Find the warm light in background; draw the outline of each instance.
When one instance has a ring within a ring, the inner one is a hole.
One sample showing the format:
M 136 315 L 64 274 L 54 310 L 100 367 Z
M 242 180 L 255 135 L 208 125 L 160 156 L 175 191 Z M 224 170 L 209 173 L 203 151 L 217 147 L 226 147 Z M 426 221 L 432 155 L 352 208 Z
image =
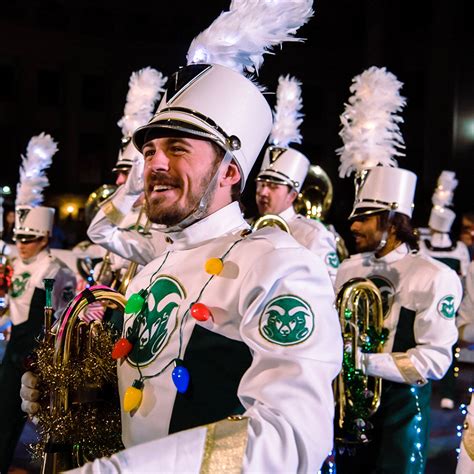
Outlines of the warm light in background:
M 75 207 L 72 205 L 67 205 L 66 210 L 68 214 L 73 214 L 75 210 Z

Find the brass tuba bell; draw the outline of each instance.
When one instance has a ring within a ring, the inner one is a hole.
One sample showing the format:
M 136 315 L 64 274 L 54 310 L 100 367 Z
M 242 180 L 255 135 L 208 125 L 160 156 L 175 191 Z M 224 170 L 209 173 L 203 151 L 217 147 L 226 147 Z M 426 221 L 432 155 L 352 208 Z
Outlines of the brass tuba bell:
M 327 173 L 318 165 L 311 165 L 305 180 L 303 187 L 296 200 L 294 206 L 296 212 L 310 218 L 324 221 L 331 206 L 333 198 L 333 185 Z
M 275 214 L 266 214 L 255 221 L 252 226 L 252 230 L 255 231 L 265 227 L 277 227 L 291 235 L 290 229 L 286 221 L 281 217 Z
M 78 317 L 87 305 L 95 301 L 106 302 L 113 311 L 123 313 L 126 301 L 124 296 L 104 286 L 91 287 L 76 295 L 56 323 L 52 325 L 53 311 L 51 304 L 51 294 L 54 280 L 45 280 L 46 295 L 44 340 L 37 346 L 35 368 L 42 385 L 42 394 L 40 400 L 40 409 L 37 415 L 40 432 L 40 442 L 33 447 L 34 454 L 42 459 L 42 474 L 53 474 L 79 467 L 85 463 L 99 457 L 108 456 L 123 448 L 121 441 L 120 408 L 117 383 L 116 364 L 111 355 L 113 345 L 119 334 L 117 329 L 112 329 L 112 324 L 97 320 L 86 322 Z
M 358 360 L 358 348 L 367 353 L 381 352 L 384 343 L 388 336 L 388 330 L 383 327 L 384 321 L 383 317 L 382 298 L 380 292 L 374 283 L 368 279 L 362 278 L 353 278 L 345 283 L 338 292 L 336 301 L 342 332 L 344 348 L 342 369 L 336 381 L 336 401 L 338 405 L 336 433 L 336 440 L 341 444 L 353 444 L 369 442 L 370 422 L 367 421 L 379 407 L 382 387 L 382 379 L 364 375 Z

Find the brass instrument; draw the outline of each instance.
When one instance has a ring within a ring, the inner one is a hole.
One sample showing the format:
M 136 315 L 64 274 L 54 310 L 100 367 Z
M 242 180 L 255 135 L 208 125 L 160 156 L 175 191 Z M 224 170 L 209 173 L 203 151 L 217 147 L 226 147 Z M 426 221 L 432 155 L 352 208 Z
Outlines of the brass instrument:
M 255 231 L 265 227 L 277 227 L 291 235 L 290 229 L 287 223 L 284 219 L 277 215 L 273 214 L 266 214 L 255 221 L 252 226 L 252 230 Z
M 84 212 L 87 225 L 89 225 L 98 211 L 101 205 L 105 200 L 109 198 L 114 194 L 118 187 L 115 185 L 104 184 L 92 192 L 89 196 L 86 202 Z
M 370 423 L 366 421 L 379 408 L 382 386 L 382 379 L 364 375 L 359 364 L 358 355 L 358 347 L 364 352 L 380 352 L 388 334 L 388 330 L 383 327 L 384 322 L 383 318 L 382 299 L 380 292 L 374 283 L 368 279 L 360 278 L 353 278 L 344 284 L 337 295 L 337 307 L 342 331 L 344 347 L 343 366 L 336 382 L 336 400 L 338 404 L 337 419 L 336 440 L 342 444 L 363 443 L 369 441 L 367 434 L 370 429 Z
M 306 217 L 319 220 L 324 221 L 331 206 L 333 198 L 333 185 L 327 173 L 318 165 L 311 165 L 305 180 L 303 187 L 294 204 L 295 212 L 302 214 Z
M 116 373 L 116 362 L 110 357 L 114 340 L 117 336 L 106 322 L 96 320 L 89 323 L 80 320 L 79 316 L 89 303 L 96 301 L 105 302 L 122 313 L 126 303 L 124 296 L 109 288 L 102 286 L 91 287 L 78 294 L 70 303 L 57 322 L 52 324 L 53 314 L 51 295 L 54 280 L 45 280 L 46 295 L 44 339 L 36 350 L 36 368 L 42 387 L 41 408 L 37 415 L 42 438 L 35 449 L 37 455 L 42 457 L 42 474 L 53 474 L 78 467 L 98 457 L 108 456 L 121 449 L 120 406 L 118 396 Z

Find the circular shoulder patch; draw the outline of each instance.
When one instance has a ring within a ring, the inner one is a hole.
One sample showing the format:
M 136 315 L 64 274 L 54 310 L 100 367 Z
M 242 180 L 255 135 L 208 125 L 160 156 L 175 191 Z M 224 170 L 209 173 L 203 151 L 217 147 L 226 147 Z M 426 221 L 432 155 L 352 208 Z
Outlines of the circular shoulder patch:
M 312 334 L 314 327 L 314 316 L 310 306 L 302 299 L 293 295 L 283 295 L 272 299 L 265 307 L 260 318 L 259 325 L 260 334 L 269 342 L 284 346 L 288 346 L 304 342 Z
M 325 260 L 326 265 L 327 265 L 333 268 L 338 268 L 340 264 L 340 262 L 338 256 L 336 252 L 330 252 L 326 255 Z
M 444 297 L 438 302 L 437 309 L 439 314 L 446 319 L 453 319 L 455 316 L 456 312 L 454 302 L 454 297 L 453 295 L 449 295 Z

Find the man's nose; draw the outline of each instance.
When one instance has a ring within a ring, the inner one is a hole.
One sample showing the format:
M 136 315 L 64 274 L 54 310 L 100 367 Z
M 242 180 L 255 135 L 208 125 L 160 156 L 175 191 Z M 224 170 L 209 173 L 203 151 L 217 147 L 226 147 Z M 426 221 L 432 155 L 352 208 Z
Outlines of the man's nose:
M 156 149 L 152 155 L 147 158 L 146 162 L 150 169 L 154 171 L 168 171 L 170 167 L 170 160 L 166 152 L 160 149 Z
M 351 232 L 355 232 L 359 230 L 360 228 L 359 222 L 357 221 L 353 221 L 350 226 L 350 228 Z

